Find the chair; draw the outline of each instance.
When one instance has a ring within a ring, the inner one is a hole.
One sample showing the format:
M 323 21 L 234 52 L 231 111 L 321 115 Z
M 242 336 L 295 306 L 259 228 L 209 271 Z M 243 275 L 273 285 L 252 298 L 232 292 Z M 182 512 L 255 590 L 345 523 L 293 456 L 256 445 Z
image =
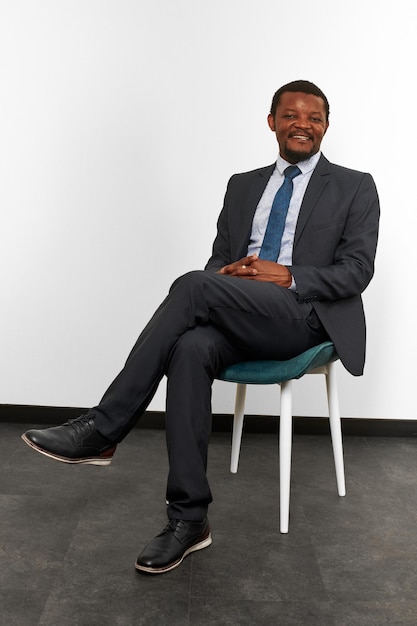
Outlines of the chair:
M 306 374 L 325 374 L 330 426 L 338 492 L 339 496 L 346 496 L 342 439 L 335 362 L 338 358 L 333 343 L 328 341 L 306 351 L 298 356 L 286 361 L 250 361 L 238 363 L 226 368 L 216 377 L 220 380 L 237 383 L 233 429 L 230 472 L 237 473 L 244 418 L 244 410 L 247 384 L 279 384 L 281 388 L 281 403 L 279 433 L 280 500 L 280 533 L 288 533 L 289 521 L 290 486 L 292 439 L 292 380 L 300 378 Z

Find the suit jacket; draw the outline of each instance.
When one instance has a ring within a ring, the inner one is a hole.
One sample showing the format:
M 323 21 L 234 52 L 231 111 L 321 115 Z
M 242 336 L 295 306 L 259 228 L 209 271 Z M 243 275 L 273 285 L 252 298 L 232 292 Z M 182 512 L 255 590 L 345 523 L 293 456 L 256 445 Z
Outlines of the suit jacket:
M 362 375 L 365 359 L 366 327 L 361 295 L 367 286 L 373 275 L 379 223 L 379 201 L 375 185 L 371 175 L 332 164 L 322 154 L 308 184 L 302 203 L 295 232 L 293 252 L 293 264 L 289 268 L 295 280 L 299 302 L 311 303 L 334 345 L 343 364 L 354 375 Z M 276 164 L 274 164 L 263 168 L 232 176 L 228 184 L 223 207 L 218 220 L 218 228 L 211 257 L 206 266 L 206 270 L 215 270 L 246 256 L 255 210 Z

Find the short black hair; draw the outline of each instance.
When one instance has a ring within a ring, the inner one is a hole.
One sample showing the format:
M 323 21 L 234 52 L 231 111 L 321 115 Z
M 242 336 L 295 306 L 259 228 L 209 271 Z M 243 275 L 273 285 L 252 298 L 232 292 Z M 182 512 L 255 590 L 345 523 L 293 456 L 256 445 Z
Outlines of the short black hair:
M 286 92 L 299 92 L 314 95 L 322 99 L 325 105 L 326 117 L 326 121 L 328 121 L 330 112 L 329 103 L 327 98 L 320 88 L 310 81 L 302 80 L 298 80 L 286 84 L 279 88 L 275 93 L 273 97 L 270 111 L 271 115 L 275 117 L 276 110 L 282 94 Z

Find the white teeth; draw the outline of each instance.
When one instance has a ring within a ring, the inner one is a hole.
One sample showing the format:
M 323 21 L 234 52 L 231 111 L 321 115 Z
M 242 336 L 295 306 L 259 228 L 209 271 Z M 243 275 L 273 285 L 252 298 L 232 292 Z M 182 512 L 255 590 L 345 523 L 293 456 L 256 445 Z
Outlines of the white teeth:
M 302 140 L 309 140 L 309 137 L 305 136 L 293 136 L 293 138 L 294 138 Z

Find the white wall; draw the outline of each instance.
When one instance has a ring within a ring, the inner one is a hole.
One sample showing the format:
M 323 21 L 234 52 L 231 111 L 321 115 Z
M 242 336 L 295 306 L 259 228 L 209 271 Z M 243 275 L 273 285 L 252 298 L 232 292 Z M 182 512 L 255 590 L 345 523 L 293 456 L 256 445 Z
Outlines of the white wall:
M 383 214 L 376 275 L 365 295 L 369 336 L 366 374 L 354 379 L 340 368 L 342 414 L 352 417 L 417 418 L 414 403 L 416 335 L 415 245 L 412 217 L 416 209 L 413 172 L 415 160 L 415 36 L 411 0 L 376 4 L 365 0 L 283 3 L 267 0 L 0 0 L 0 259 L 2 295 L 1 314 L 0 403 L 61 406 L 89 406 L 96 403 L 122 365 L 138 333 L 179 273 L 202 267 L 208 257 L 228 176 L 275 161 L 277 148 L 265 121 L 273 91 L 286 82 L 303 77 L 320 85 L 331 102 L 331 125 L 322 148 L 331 161 L 372 173 L 379 189 Z M 307 415 L 324 415 L 323 391 L 306 379 L 297 384 L 310 393 L 298 393 L 295 411 Z M 249 411 L 269 414 L 275 407 L 278 391 L 255 389 L 249 396 Z M 232 412 L 233 386 L 215 383 L 213 407 L 215 412 Z M 164 409 L 164 384 L 149 408 Z M 157 244 L 156 231 L 163 224 L 162 243 Z M 409 173 L 399 172 L 404 163 Z

